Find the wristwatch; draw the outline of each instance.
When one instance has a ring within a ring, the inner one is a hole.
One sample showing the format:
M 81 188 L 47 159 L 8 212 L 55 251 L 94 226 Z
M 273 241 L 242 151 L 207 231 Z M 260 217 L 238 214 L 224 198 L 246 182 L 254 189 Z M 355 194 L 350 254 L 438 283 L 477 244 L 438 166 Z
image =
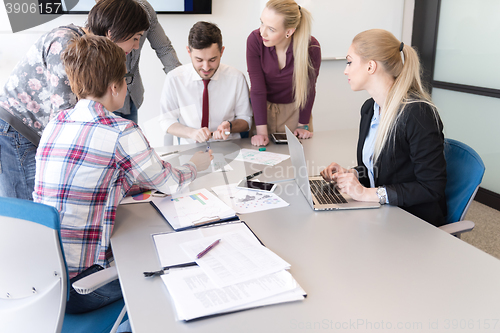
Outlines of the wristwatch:
M 387 192 L 385 187 L 383 186 L 379 186 L 376 191 L 376 193 L 379 199 L 379 203 L 382 205 L 388 204 L 387 203 Z
M 296 127 L 299 129 L 309 130 L 309 126 L 307 125 L 300 125 Z

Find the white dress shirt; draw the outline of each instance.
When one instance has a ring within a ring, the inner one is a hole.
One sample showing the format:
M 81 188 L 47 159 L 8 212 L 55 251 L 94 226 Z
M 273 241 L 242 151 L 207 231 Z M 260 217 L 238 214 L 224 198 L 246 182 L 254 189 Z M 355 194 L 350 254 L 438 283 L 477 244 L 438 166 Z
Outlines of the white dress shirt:
M 167 74 L 161 97 L 161 111 L 160 124 L 165 133 L 170 126 L 177 122 L 191 128 L 201 129 L 203 92 L 204 86 L 201 78 L 190 63 L 174 69 Z M 243 73 L 228 65 L 221 64 L 208 85 L 209 103 L 209 130 L 213 132 L 224 121 L 232 121 L 236 119 L 246 120 L 250 129 L 252 122 L 252 110 L 250 105 L 248 85 Z M 180 144 L 194 143 L 194 140 L 181 138 Z M 241 138 L 239 133 L 231 133 L 229 139 Z
M 374 106 L 374 113 L 371 121 L 370 128 L 363 147 L 362 154 L 362 158 L 363 162 L 367 168 L 370 182 L 370 187 L 373 188 L 375 187 L 373 158 L 376 138 L 380 121 L 380 108 L 379 106 L 375 101 Z

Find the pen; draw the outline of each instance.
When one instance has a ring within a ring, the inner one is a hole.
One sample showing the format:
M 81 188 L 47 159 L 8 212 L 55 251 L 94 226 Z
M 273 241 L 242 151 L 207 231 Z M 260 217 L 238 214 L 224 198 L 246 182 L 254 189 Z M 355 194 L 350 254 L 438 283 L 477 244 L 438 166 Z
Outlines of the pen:
M 181 268 L 194 266 L 198 265 L 194 262 L 187 262 L 189 263 L 185 263 L 168 266 L 163 267 L 161 270 L 157 271 L 147 272 L 143 272 L 144 276 L 146 277 L 150 277 L 162 275 L 166 273 L 171 269 L 177 268 Z
M 232 133 L 229 131 L 225 131 L 224 133 L 225 135 L 229 135 Z M 211 135 L 213 136 L 213 131 Z
M 246 176 L 246 179 L 249 180 L 263 173 L 263 171 L 259 171 L 250 175 Z
M 166 153 L 160 155 L 160 157 L 168 156 L 169 155 L 179 153 L 179 151 L 174 151 Z
M 205 255 L 211 250 L 219 243 L 221 239 L 218 239 L 197 255 L 197 259 L 199 259 L 203 257 Z
M 208 152 L 210 149 L 210 147 L 207 142 L 207 147 L 205 152 Z

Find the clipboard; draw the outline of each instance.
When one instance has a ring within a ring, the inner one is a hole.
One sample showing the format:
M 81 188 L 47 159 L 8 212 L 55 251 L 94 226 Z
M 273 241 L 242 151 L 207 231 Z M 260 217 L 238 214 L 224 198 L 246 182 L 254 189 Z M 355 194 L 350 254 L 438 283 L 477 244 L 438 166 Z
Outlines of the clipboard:
M 163 198 L 155 197 L 149 202 L 171 226 L 175 231 L 179 231 L 202 226 L 231 221 L 237 221 L 239 218 L 234 210 L 216 196 L 205 189 L 201 189 L 187 193 L 181 193 Z
M 205 318 L 258 307 L 303 300 L 307 294 L 293 278 L 289 272 L 285 270 L 275 273 L 257 280 L 250 280 L 247 284 L 243 283 L 222 288 L 213 287 L 199 266 L 181 268 L 160 276 L 168 289 L 175 311 L 177 320 L 188 321 L 195 319 Z M 194 240 L 204 238 L 210 239 L 214 237 L 226 235 L 233 232 L 242 232 L 249 236 L 249 241 L 254 244 L 263 245 L 261 241 L 244 221 L 235 221 L 177 232 L 153 234 L 152 238 L 160 261 L 161 266 L 169 266 L 181 264 L 193 259 L 182 250 L 181 244 Z M 202 301 L 198 298 L 198 290 L 191 290 L 192 285 L 190 281 L 196 281 L 195 286 L 200 292 L 223 298 L 225 293 L 231 294 L 231 290 L 243 290 L 252 291 L 252 286 L 261 286 L 260 295 L 256 295 L 251 292 L 242 292 L 247 295 L 244 301 L 237 304 L 238 300 L 233 300 L 234 303 L 225 305 L 213 299 L 215 307 L 206 306 L 206 300 Z M 267 288 L 278 283 L 283 290 L 278 291 Z M 284 281 L 289 287 L 281 286 Z

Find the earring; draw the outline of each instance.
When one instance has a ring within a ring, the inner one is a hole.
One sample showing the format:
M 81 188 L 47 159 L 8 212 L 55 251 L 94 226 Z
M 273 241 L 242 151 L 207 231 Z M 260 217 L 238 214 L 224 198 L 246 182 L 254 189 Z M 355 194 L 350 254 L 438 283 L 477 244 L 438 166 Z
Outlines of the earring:
M 113 92 L 112 95 L 113 97 L 117 97 L 118 95 L 118 93 L 116 93 L 116 96 Z
M 286 38 L 289 38 L 290 37 L 288 33 L 286 36 Z

